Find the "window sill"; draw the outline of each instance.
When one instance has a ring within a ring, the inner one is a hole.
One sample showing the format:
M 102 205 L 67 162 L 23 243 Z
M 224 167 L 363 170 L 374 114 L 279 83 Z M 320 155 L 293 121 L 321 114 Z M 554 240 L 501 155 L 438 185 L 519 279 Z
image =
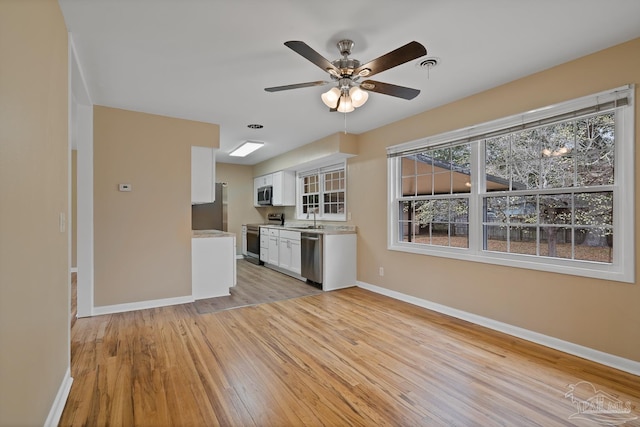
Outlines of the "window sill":
M 475 262 L 554 273 L 563 274 L 628 283 L 635 283 L 635 265 L 632 259 L 629 265 L 606 264 L 586 261 L 569 261 L 562 259 L 483 251 L 479 252 L 474 252 L 469 249 L 460 248 L 419 246 L 414 244 L 395 243 L 387 246 L 389 250 L 439 257 Z

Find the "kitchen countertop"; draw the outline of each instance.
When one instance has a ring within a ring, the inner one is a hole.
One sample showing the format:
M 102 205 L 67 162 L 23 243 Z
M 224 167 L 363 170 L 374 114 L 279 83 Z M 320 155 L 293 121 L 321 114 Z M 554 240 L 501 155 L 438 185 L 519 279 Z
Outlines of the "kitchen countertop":
M 295 223 L 289 224 L 283 225 L 261 225 L 261 227 L 273 228 L 293 231 L 314 233 L 326 235 L 345 234 L 357 234 L 356 226 L 350 225 L 320 225 L 316 228 L 307 228 L 311 225 L 302 223 L 298 224 Z
M 192 238 L 206 238 L 229 237 L 236 237 L 235 233 L 231 233 L 218 230 L 192 230 Z

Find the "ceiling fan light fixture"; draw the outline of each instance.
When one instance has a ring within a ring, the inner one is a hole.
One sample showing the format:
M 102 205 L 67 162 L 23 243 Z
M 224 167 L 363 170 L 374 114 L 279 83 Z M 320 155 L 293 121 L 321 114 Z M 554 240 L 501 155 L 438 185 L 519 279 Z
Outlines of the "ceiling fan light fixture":
M 356 86 L 354 86 L 349 90 L 349 94 L 353 107 L 357 108 L 363 105 L 367 102 L 369 96 L 367 92 L 363 90 Z
M 343 94 L 340 98 L 340 102 L 337 108 L 337 111 L 343 113 L 348 113 L 354 111 L 355 108 L 349 95 L 345 95 Z
M 321 95 L 321 98 L 323 102 L 327 107 L 332 108 L 336 108 L 338 101 L 340 98 L 341 94 L 340 90 L 336 87 L 333 87 L 333 88 L 326 92 Z

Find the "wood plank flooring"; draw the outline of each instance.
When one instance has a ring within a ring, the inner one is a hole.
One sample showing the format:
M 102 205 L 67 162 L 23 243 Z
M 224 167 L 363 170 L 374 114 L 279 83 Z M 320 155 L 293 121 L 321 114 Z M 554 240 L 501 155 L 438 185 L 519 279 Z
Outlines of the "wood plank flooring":
M 238 276 L 237 285 L 230 289 L 230 295 L 226 296 L 199 300 L 194 303 L 196 310 L 201 314 L 245 306 L 277 301 L 322 293 L 321 289 L 312 285 L 261 266 L 255 265 L 243 260 L 239 260 Z
M 598 425 L 591 420 L 569 419 L 578 409 L 566 396 L 570 385 L 585 381 L 623 403 L 629 402 L 632 412 L 628 417 L 639 416 L 640 378 L 597 364 L 357 288 L 350 288 L 321 294 L 200 315 L 193 304 L 78 319 L 72 329 L 72 374 L 74 383 L 59 425 L 170 426 L 459 426 Z M 624 426 L 639 426 L 639 419 L 628 421 Z

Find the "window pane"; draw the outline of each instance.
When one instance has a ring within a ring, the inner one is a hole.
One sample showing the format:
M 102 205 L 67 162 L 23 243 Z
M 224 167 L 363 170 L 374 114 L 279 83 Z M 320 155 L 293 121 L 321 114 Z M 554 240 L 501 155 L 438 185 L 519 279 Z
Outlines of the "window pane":
M 503 252 L 507 252 L 507 226 L 487 225 L 484 228 L 484 234 L 485 238 L 483 248 L 484 250 L 493 251 Z
M 558 194 L 554 195 L 540 195 L 540 224 L 570 224 L 572 221 L 572 198 L 571 194 Z
M 507 164 L 488 164 L 487 167 L 485 177 L 486 187 L 486 191 L 501 191 L 510 190 L 511 167 Z
M 509 242 L 508 247 L 508 252 L 517 254 L 536 255 L 537 253 L 537 236 L 536 227 L 520 226 L 509 227 L 509 234 L 508 238 Z
M 541 184 L 542 188 L 557 188 L 570 187 L 574 186 L 575 168 L 575 158 L 570 154 L 566 154 L 542 159 Z
M 510 196 L 508 199 L 508 207 L 506 211 L 508 217 L 508 221 L 512 223 L 519 223 L 536 224 L 538 220 L 537 207 L 537 196 Z
M 614 156 L 615 124 L 613 112 L 578 121 L 577 126 L 576 138 L 577 142 L 577 157 L 578 177 L 579 185 L 589 186 L 598 185 L 608 185 L 613 184 L 614 174 Z
M 508 215 L 507 206 L 508 208 L 507 200 L 507 196 L 501 197 L 489 197 L 485 198 L 484 205 L 484 221 L 491 223 L 505 223 L 507 220 L 507 213 Z
M 575 259 L 589 261 L 608 263 L 613 262 L 613 252 L 612 248 L 613 242 L 613 230 L 610 228 L 589 228 L 585 229 L 576 229 L 575 239 L 576 243 L 575 250 Z
M 435 222 L 431 224 L 431 244 L 439 246 L 450 246 L 449 235 L 449 223 L 441 223 Z
M 402 180 L 402 187 L 401 192 L 403 196 L 415 196 L 416 194 L 416 178 L 415 176 L 412 176 L 408 177 L 403 177 Z
M 450 202 L 451 218 L 451 222 L 462 223 L 469 223 L 469 199 L 451 199 Z
M 423 196 L 436 194 L 469 193 L 471 185 L 470 178 L 471 144 L 466 144 L 450 148 L 427 150 L 421 153 L 400 158 L 401 166 L 402 196 Z
M 450 246 L 452 247 L 465 248 L 469 248 L 468 229 L 468 225 L 452 225 L 452 233 L 450 241 L 451 241 Z
M 510 158 L 512 162 L 528 162 L 539 158 L 542 151 L 542 147 L 540 139 L 540 133 L 538 129 L 533 129 L 514 133 L 512 134 L 511 143 Z
M 541 227 L 540 251 L 540 255 L 543 256 L 572 259 L 573 241 L 572 229 L 568 227 Z
M 511 135 L 505 135 L 499 137 L 487 139 L 485 143 L 485 159 L 487 166 L 492 165 L 497 165 L 506 164 L 510 158 L 510 147 Z
M 540 188 L 540 181 L 541 159 L 531 160 L 533 161 L 521 162 L 515 162 L 511 164 L 511 182 L 512 190 L 536 189 Z
M 485 140 L 485 169 L 486 191 L 500 191 L 509 189 L 510 170 L 509 166 L 510 158 L 510 135 L 498 137 Z
M 415 216 L 413 209 L 413 202 L 407 201 L 401 201 L 399 204 L 400 231 L 401 241 L 406 242 L 410 242 L 414 240 L 415 229 L 415 225 L 413 219 Z
M 419 175 L 416 177 L 417 183 L 417 191 L 416 195 L 432 195 L 433 193 L 432 184 L 433 186 L 433 177 L 430 173 L 429 175 Z
M 434 182 L 434 194 L 451 194 L 451 184 L 452 174 L 449 170 L 444 172 L 434 174 L 433 178 Z
M 400 230 L 402 237 L 402 241 L 422 244 L 468 248 L 469 237 L 468 208 L 469 202 L 468 199 L 443 199 L 408 201 L 400 202 Z
M 469 199 L 451 199 L 450 204 L 451 229 L 450 244 L 452 247 L 467 248 L 469 247 Z
M 613 192 L 599 192 L 597 193 L 580 193 L 575 195 L 575 223 L 581 225 L 604 225 L 613 226 Z
M 470 144 L 466 144 L 462 145 L 459 145 L 451 148 L 451 163 L 454 170 L 459 171 L 469 171 L 471 166 L 471 148 Z
M 434 161 L 434 166 L 439 163 L 442 164 L 448 164 L 450 161 L 450 155 L 451 149 L 449 148 L 444 148 L 440 149 L 429 150 L 429 155 Z

